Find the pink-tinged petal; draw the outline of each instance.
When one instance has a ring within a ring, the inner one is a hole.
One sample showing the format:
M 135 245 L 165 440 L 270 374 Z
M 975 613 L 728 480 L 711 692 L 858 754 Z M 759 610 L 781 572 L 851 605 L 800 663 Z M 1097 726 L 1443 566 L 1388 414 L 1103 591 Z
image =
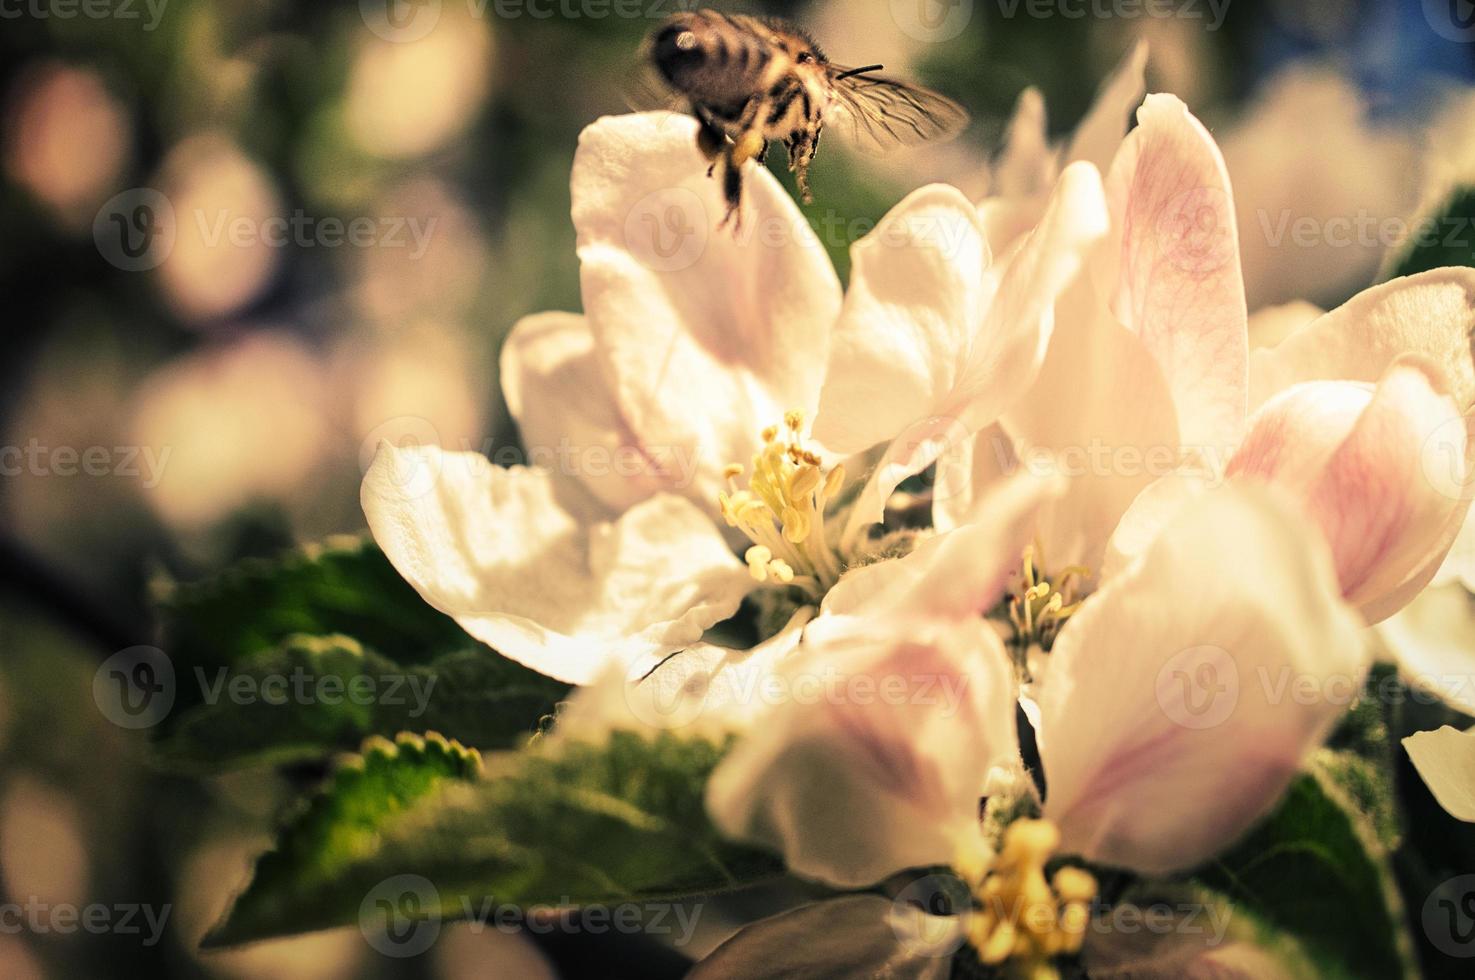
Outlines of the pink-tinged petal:
M 1397 610 L 1432 578 L 1463 522 L 1470 501 L 1463 490 L 1469 468 L 1466 426 L 1436 367 L 1405 358 L 1393 363 L 1375 389 L 1361 382 L 1320 381 L 1298 384 L 1270 399 L 1255 415 L 1249 432 L 1225 471 L 1229 477 L 1275 483 L 1296 495 L 1329 541 L 1345 596 L 1373 623 Z
M 1092 596 L 1064 628 L 1054 644 L 1040 702 L 1041 754 L 1046 783 L 1045 815 L 1060 824 L 1064 850 L 1154 875 L 1195 866 L 1228 846 L 1276 803 L 1307 752 L 1318 745 L 1357 694 L 1367 666 L 1360 621 L 1340 597 L 1325 545 L 1294 506 L 1264 488 L 1234 485 L 1200 497 L 1180 511 L 1142 557 Z
M 398 571 L 433 606 L 453 617 L 468 633 L 519 663 L 569 683 L 587 684 L 610 662 L 635 670 L 698 641 L 705 629 L 734 613 L 753 583 L 711 520 L 682 498 L 663 493 L 636 505 L 614 521 L 584 525 L 556 499 L 553 476 L 543 469 L 496 467 L 478 453 L 448 453 L 430 446 L 401 449 L 383 442 L 362 484 L 361 501 L 373 536 Z
M 1253 353 L 1250 368 L 1250 405 L 1252 409 L 1293 384 L 1315 380 L 1378 381 L 1397 357 L 1407 354 L 1421 355 L 1439 366 L 1446 376 L 1451 394 L 1463 413 L 1475 405 L 1475 358 L 1472 354 L 1472 333 L 1475 329 L 1475 268 L 1443 268 L 1397 279 L 1363 291 L 1340 307 L 1297 330 L 1274 348 Z
M 890 387 L 891 377 L 856 370 L 857 364 L 833 364 L 816 437 L 828 447 L 843 452 L 864 448 L 857 426 L 836 421 L 844 413 L 828 399 L 831 387 L 845 385 L 856 393 L 846 404 L 861 412 L 865 403 L 889 403 L 884 410 L 872 408 L 869 413 L 874 422 L 864 437 L 894 440 L 853 508 L 844 536 L 852 541 L 866 525 L 880 520 L 886 501 L 895 487 L 994 422 L 1027 391 L 1044 359 L 1054 325 L 1054 301 L 1079 275 L 1088 252 L 1107 232 L 1105 204 L 1098 173 L 1086 164 L 1069 167 L 1062 175 L 1040 222 L 1005 261 L 990 268 L 966 299 L 982 307 L 969 309 L 960 303 L 945 315 L 968 316 L 968 328 L 943 332 L 940 322 L 927 330 L 932 337 L 945 336 L 948 342 L 924 346 L 924 375 L 908 388 Z M 884 356 L 901 357 L 876 342 L 869 346 Z M 847 437 L 837 443 L 830 436 L 843 431 Z
M 517 421 L 529 464 L 550 470 L 560 484 L 566 481 L 592 493 L 607 511 L 617 514 L 664 489 L 680 494 L 693 479 L 696 461 L 675 450 L 661 454 L 640 444 L 622 418 L 610 392 L 585 318 L 575 314 L 551 312 L 526 317 L 516 324 L 501 348 L 501 388 L 511 416 Z
M 1150 95 L 1138 113 L 1138 126 L 1125 140 L 1106 181 L 1115 231 L 1121 235 L 1111 307 L 1122 323 L 1137 334 L 1159 364 L 1172 390 L 1182 443 L 1196 447 L 1230 447 L 1236 442 L 1246 416 L 1247 316 L 1232 198 L 1223 160 L 1209 133 L 1175 96 Z
M 1451 815 L 1464 822 L 1475 822 L 1475 732 L 1463 732 L 1451 726 L 1444 726 L 1436 731 L 1421 732 L 1406 738 L 1402 742 L 1413 763 L 1436 799 Z
M 1034 515 L 1043 502 L 1059 489 L 1057 483 L 1021 473 L 988 486 L 978 502 L 970 523 L 927 539 L 900 559 L 879 561 L 847 572 L 827 594 L 821 606 L 822 615 L 810 628 L 810 636 L 818 636 L 830 630 L 851 628 L 850 621 L 862 617 L 883 621 L 908 615 L 955 620 L 983 615 L 1001 599 L 1008 576 L 1019 568 L 1024 549 L 1034 537 Z
M 805 646 L 758 690 L 773 706 L 717 767 L 707 786 L 707 810 L 724 834 L 780 851 L 794 873 L 846 888 L 868 885 L 906 868 L 949 863 L 963 835 L 976 827 L 978 800 L 987 787 L 991 767 L 1017 767 L 1012 677 L 1007 657 L 996 634 L 979 620 L 948 626 L 901 622 Z
M 814 413 L 828 353 L 829 336 L 841 302 L 841 288 L 825 251 L 797 206 L 768 171 L 755 163 L 745 166 L 742 229 L 716 228 L 724 212 L 720 191 L 695 143 L 697 122 L 684 114 L 650 113 L 600 119 L 581 134 L 570 183 L 584 308 L 615 404 L 640 445 L 655 455 L 680 453 L 697 462 L 696 478 L 683 494 L 707 507 L 723 485 L 722 466 L 747 460 L 760 444 L 759 432 L 791 409 Z
M 1146 40 L 1139 40 L 1109 76 L 1102 82 L 1092 106 L 1077 128 L 1066 152 L 1066 161 L 1071 162 L 1080 160 L 1092 163 L 1101 173 L 1108 173 L 1126 134 L 1133 114 L 1145 96 L 1145 70 L 1149 52 Z

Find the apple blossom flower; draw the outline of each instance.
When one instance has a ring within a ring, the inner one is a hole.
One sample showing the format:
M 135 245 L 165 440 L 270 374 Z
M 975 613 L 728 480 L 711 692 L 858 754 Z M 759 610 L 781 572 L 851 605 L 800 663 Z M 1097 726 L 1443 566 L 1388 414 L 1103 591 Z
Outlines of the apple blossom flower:
M 1277 345 L 1251 353 L 1232 197 L 1221 156 L 1205 128 L 1172 96 L 1152 95 L 1113 157 L 1106 180 L 1113 232 L 1093 253 L 1090 269 L 1058 302 L 1050 350 L 1030 391 L 1001 415 L 1000 426 L 942 459 L 938 481 L 963 488 L 940 503 L 939 528 L 966 517 L 973 486 L 1021 464 L 1068 475 L 1067 488 L 1041 515 L 1040 537 L 1048 575 L 1079 566 L 1105 581 L 1146 544 L 1184 499 L 1223 479 L 1272 483 L 1301 501 L 1307 517 L 1327 534 L 1346 597 L 1373 623 L 1396 611 L 1424 586 L 1438 569 L 1469 508 L 1470 441 L 1467 422 L 1475 402 L 1475 367 L 1468 339 L 1475 317 L 1475 270 L 1446 268 L 1381 284 L 1293 330 Z
M 983 910 L 969 926 L 969 941 L 986 964 L 1012 958 L 1022 970 L 1081 947 L 1074 903 L 1089 902 L 1096 889 L 1088 873 L 1067 866 L 1048 884 L 1041 869 L 1057 855 L 1157 876 L 1193 868 L 1227 848 L 1275 804 L 1309 752 L 1320 744 L 1346 705 L 1331 693 L 1336 680 L 1355 688 L 1368 665 L 1360 620 L 1341 595 L 1327 545 L 1283 495 L 1252 485 L 1233 485 L 1194 498 L 1128 568 L 1085 600 L 1056 636 L 1033 730 L 1040 772 L 1026 774 L 1015 730 L 1015 683 L 998 611 L 981 623 L 966 603 L 919 618 L 864 622 L 864 629 L 807 634 L 797 653 L 775 667 L 790 697 L 749 728 L 712 775 L 707 792 L 708 811 L 724 833 L 778 850 L 794 872 L 843 888 L 860 888 L 911 868 L 952 865 Z M 1277 675 L 1312 682 L 1327 698 L 1278 698 Z M 1042 926 L 998 896 L 1013 894 L 1050 908 Z
M 983 219 L 960 191 L 939 184 L 914 191 L 853 247 L 853 272 L 845 297 L 814 232 L 771 175 L 755 166 L 746 238 L 711 232 L 721 206 L 696 149 L 689 117 L 653 113 L 602 119 L 582 135 L 571 182 L 585 312 L 531 315 L 513 327 L 500 364 L 508 405 L 535 457 L 556 445 L 569 451 L 551 465 L 499 467 L 478 454 L 383 444 L 365 478 L 361 496 L 371 530 L 388 557 L 428 602 L 513 660 L 572 683 L 589 683 L 610 662 L 640 677 L 669 654 L 692 646 L 758 589 L 786 618 L 800 605 L 820 606 L 849 570 L 906 554 L 920 538 L 915 532 L 874 536 L 894 488 L 930 465 L 944 447 L 987 426 L 1028 387 L 1050 341 L 1055 302 L 1109 226 L 1099 174 L 1086 163 L 1063 170 L 1032 232 L 997 260 L 989 250 Z M 857 474 L 879 452 L 868 478 L 848 483 L 846 473 Z M 629 465 L 590 465 L 596 455 Z

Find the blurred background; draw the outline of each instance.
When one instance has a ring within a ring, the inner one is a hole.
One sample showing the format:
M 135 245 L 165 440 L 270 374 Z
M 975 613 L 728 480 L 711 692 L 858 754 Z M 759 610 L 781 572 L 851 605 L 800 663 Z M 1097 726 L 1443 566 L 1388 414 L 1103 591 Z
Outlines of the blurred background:
M 256 772 L 197 784 L 150 769 L 142 735 L 109 724 L 90 694 L 97 663 L 121 648 L 152 642 L 151 582 L 202 577 L 239 559 L 362 527 L 357 482 L 378 439 L 404 437 L 490 452 L 517 442 L 496 388 L 497 349 L 513 322 L 532 311 L 580 308 L 567 177 L 579 130 L 602 114 L 624 111 L 623 81 L 642 36 L 684 0 L 394 0 L 309 4 L 267 0 L 0 0 L 0 276 L 5 281 L 0 400 L 0 900 L 10 909 L 107 907 L 139 906 L 133 932 L 0 915 L 0 978 L 145 975 L 156 977 L 583 976 L 556 943 L 458 926 L 413 961 L 381 957 L 352 929 L 204 955 L 194 943 L 239 886 L 284 797 L 280 777 Z M 1397 235 L 1388 229 L 1475 168 L 1474 9 L 1462 0 L 817 0 L 713 7 L 788 16 L 808 26 L 837 62 L 884 64 L 964 102 L 975 118 L 963 138 L 938 151 L 866 160 L 828 142 L 814 167 L 812 215 L 840 216 L 857 237 L 908 189 L 941 178 L 979 195 L 1014 102 L 1028 85 L 1043 90 L 1053 135 L 1069 133 L 1106 75 L 1140 37 L 1150 40 L 1149 90 L 1177 92 L 1216 134 L 1234 182 L 1250 309 L 1300 300 L 1331 307 L 1370 283 Z M 600 960 L 600 976 L 679 976 L 682 959 L 652 948 Z M 723 937 L 722 922 L 708 920 L 687 953 L 700 954 Z M 848 230 L 825 235 L 842 277 L 847 273 Z M 1324 231 L 1345 218 L 1351 234 L 1292 235 L 1302 217 Z

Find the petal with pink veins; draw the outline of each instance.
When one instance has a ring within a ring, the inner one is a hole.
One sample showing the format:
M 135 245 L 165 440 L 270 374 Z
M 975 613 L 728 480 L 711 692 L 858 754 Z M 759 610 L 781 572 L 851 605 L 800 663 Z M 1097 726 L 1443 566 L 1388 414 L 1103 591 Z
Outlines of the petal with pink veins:
M 1290 503 L 1262 488 L 1232 485 L 1188 503 L 1138 561 L 1092 596 L 1055 639 L 1040 698 L 1040 749 L 1046 785 L 1045 815 L 1061 826 L 1063 850 L 1151 875 L 1197 866 L 1232 843 L 1277 802 L 1307 752 L 1319 744 L 1359 690 L 1367 665 L 1359 620 L 1340 597 L 1326 546 Z
M 1240 432 L 1246 415 L 1247 313 L 1231 190 L 1222 157 L 1210 134 L 1175 96 L 1150 94 L 1138 114 L 1138 127 L 1125 139 L 1106 180 L 1115 233 L 1120 234 L 1120 249 L 1103 264 L 1104 282 L 1112 283 L 1110 306 L 1119 320 L 1137 335 L 1158 362 L 1173 394 L 1181 440 L 1190 447 L 1232 447 Z
M 899 622 L 803 646 L 762 689 L 778 697 L 763 717 L 720 763 L 707 785 L 707 808 L 719 829 L 732 838 L 754 842 L 781 852 L 794 873 L 844 888 L 867 886 L 905 868 L 950 863 L 960 842 L 976 830 L 977 808 L 993 766 L 1013 772 L 1018 764 L 1011 668 L 998 636 L 980 620 L 951 625 Z
M 1305 382 L 1280 392 L 1257 410 L 1246 438 L 1226 468 L 1227 477 L 1275 483 L 1300 498 L 1330 544 L 1344 594 L 1372 623 L 1392 614 L 1428 583 L 1446 555 L 1469 507 L 1468 494 L 1463 490 L 1468 470 L 1466 425 L 1437 367 L 1415 359 L 1396 360 L 1376 387 L 1349 381 Z

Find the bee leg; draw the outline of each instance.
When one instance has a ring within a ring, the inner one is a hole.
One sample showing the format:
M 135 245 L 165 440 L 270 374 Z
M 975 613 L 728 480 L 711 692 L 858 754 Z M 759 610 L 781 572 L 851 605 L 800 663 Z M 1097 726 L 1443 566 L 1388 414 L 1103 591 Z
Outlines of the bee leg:
M 742 192 L 741 166 L 749 159 L 760 159 L 767 146 L 760 129 L 746 129 L 725 150 L 719 161 L 722 165 L 722 187 L 728 210 L 718 227 L 724 226 L 731 220 L 735 232 L 739 230 L 741 225 L 740 207 Z
M 704 114 L 698 114 L 700 125 L 697 135 L 697 145 L 699 150 L 709 162 L 707 176 L 711 177 L 714 171 L 718 157 L 723 151 L 727 143 L 726 135 Z
M 717 162 L 721 167 L 721 175 L 722 189 L 726 205 L 726 212 L 718 225 L 719 230 L 731 222 L 735 235 L 741 229 L 741 214 L 740 209 L 742 194 L 742 182 L 741 165 L 735 158 L 735 146 L 729 146 Z
M 817 142 L 817 134 L 800 131 L 785 139 L 789 158 L 789 170 L 794 173 L 803 204 L 811 204 L 813 199 L 808 180 L 808 168 L 814 157 L 814 149 Z

